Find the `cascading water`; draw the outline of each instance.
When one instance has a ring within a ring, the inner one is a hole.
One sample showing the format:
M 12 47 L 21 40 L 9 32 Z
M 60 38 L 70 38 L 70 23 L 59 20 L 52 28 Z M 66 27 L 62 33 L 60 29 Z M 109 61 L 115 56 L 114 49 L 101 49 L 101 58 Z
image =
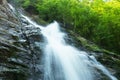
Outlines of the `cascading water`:
M 62 32 L 61 32 L 59 28 L 60 28 L 58 23 L 56 22 L 50 24 L 46 27 L 43 27 L 34 22 L 28 18 L 28 17 L 21 14 L 21 16 L 25 18 L 30 24 L 35 26 L 36 27 L 40 28 L 43 31 L 41 31 L 45 39 L 45 43 L 46 43 L 44 50 L 43 49 L 44 55 L 44 80 L 97 80 L 95 76 L 94 77 L 95 68 L 99 69 L 100 70 L 112 80 L 117 80 L 117 78 L 116 78 L 110 74 L 110 73 L 103 65 L 98 62 L 97 61 L 94 56 L 90 56 L 85 52 L 79 50 L 72 46 L 71 46 L 65 42 L 64 38 L 66 34 Z M 14 11 L 14 9 L 9 3 L 10 8 Z
M 46 27 L 42 32 L 42 34 L 46 37 L 47 43 L 44 51 L 45 57 L 45 71 L 44 80 L 93 80 L 93 77 L 92 72 L 90 68 L 87 64 L 86 62 L 88 62 L 88 57 L 84 53 L 79 51 L 73 47 L 69 45 L 66 44 L 64 40 L 64 38 L 65 34 L 60 31 L 57 22 L 55 22 L 51 24 Z
M 15 8 L 10 4 L 8 2 L 8 5 L 13 12 L 15 12 Z
M 45 42 L 46 44 L 44 50 L 43 49 L 45 61 L 44 64 L 44 80 L 97 80 L 95 76 L 94 75 L 95 69 L 93 68 L 96 68 L 100 70 L 107 76 L 112 80 L 116 80 L 118 79 L 113 76 L 111 74 L 103 65 L 98 62 L 97 61 L 94 56 L 90 56 L 85 52 L 79 50 L 74 47 L 67 44 L 66 43 L 64 39 L 64 38 L 66 34 L 62 32 L 61 32 L 59 28 L 60 28 L 58 23 L 56 22 L 50 24 L 46 27 L 43 27 L 37 24 L 31 20 L 26 16 L 22 15 L 28 22 L 36 27 L 38 27 L 43 31 L 41 31 L 43 35 L 45 38 Z
M 112 80 L 118 80 L 113 76 L 112 76 L 108 70 L 102 65 L 98 62 L 97 61 L 94 56 L 90 56 L 85 52 L 77 50 L 76 48 L 65 43 L 64 36 L 65 38 L 65 33 L 61 32 L 59 28 L 59 26 L 57 22 L 55 22 L 48 25 L 44 30 L 43 28 L 42 33 L 46 39 L 46 43 L 47 43 L 44 51 L 45 57 L 45 69 L 44 80 L 96 80 L 94 74 L 94 67 L 98 68 L 99 69 Z

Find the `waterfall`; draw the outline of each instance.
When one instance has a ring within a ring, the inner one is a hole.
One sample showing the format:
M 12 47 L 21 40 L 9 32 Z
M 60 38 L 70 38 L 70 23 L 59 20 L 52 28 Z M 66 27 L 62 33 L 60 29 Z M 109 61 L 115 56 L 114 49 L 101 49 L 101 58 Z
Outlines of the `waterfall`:
M 41 26 L 34 22 L 29 18 L 28 17 L 21 14 L 21 17 L 25 18 L 30 24 L 41 29 L 41 33 L 43 34 L 44 38 L 44 40 L 45 46 L 43 50 L 44 56 L 43 55 L 44 59 L 44 79 L 42 80 L 97 80 L 95 74 L 95 68 L 96 68 L 102 71 L 105 75 L 109 77 L 110 80 L 117 80 L 117 78 L 112 75 L 103 65 L 96 60 L 94 56 L 89 56 L 87 52 L 79 50 L 73 46 L 70 45 L 66 43 L 66 41 L 64 39 L 66 35 L 65 33 L 60 30 L 60 28 L 59 24 L 55 21 L 47 26 L 45 27 Z M 14 8 L 9 4 L 12 10 L 14 10 Z
M 40 28 L 42 30 L 41 32 L 43 35 L 45 39 L 45 44 L 46 44 L 43 51 L 44 53 L 44 80 L 97 80 L 95 76 L 95 69 L 93 68 L 96 68 L 100 70 L 107 76 L 111 79 L 109 80 L 117 80 L 117 78 L 112 75 L 105 67 L 96 60 L 94 56 L 89 56 L 87 52 L 78 50 L 78 49 L 66 43 L 64 39 L 66 34 L 65 33 L 60 31 L 60 29 L 59 24 L 55 21 L 52 23 L 45 27 L 43 27 L 37 24 L 31 20 L 31 19 L 26 16 L 22 15 L 28 22 L 36 27 Z
M 8 5 L 13 12 L 15 12 L 15 8 L 10 4 L 8 2 Z
M 82 52 L 79 51 L 75 48 L 71 46 L 66 44 L 64 39 L 65 33 L 64 33 L 59 30 L 59 26 L 57 22 L 53 22 L 55 23 L 52 23 L 45 28 L 42 32 L 42 33 L 46 39 L 46 43 L 47 43 L 44 51 L 45 57 L 45 69 L 44 80 L 93 80 L 93 77 L 92 72 L 90 68 L 87 64 L 87 63 L 89 60 L 87 55 Z
M 46 46 L 44 50 L 45 60 L 45 67 L 44 80 L 96 80 L 94 74 L 94 67 L 98 68 L 100 70 L 112 80 L 118 80 L 113 76 L 112 76 L 108 70 L 101 64 L 98 62 L 97 61 L 94 56 L 89 56 L 86 52 L 82 51 L 81 51 L 70 45 L 65 42 L 64 38 L 66 34 L 65 33 L 60 31 L 60 28 L 58 23 L 56 22 L 49 24 L 46 28 L 42 30 L 42 33 L 45 38 Z

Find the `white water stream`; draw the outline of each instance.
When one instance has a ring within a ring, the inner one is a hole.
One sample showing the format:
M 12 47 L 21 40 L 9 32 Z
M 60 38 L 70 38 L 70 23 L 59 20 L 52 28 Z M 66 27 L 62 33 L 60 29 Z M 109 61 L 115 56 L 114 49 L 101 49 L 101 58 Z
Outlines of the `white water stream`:
M 42 33 L 43 35 L 46 39 L 46 46 L 44 50 L 45 58 L 45 69 L 44 80 L 96 80 L 94 74 L 94 69 L 95 67 L 100 70 L 112 80 L 118 80 L 113 76 L 112 76 L 108 70 L 101 64 L 98 62 L 97 61 L 94 56 L 90 56 L 85 52 L 78 50 L 74 47 L 70 45 L 65 42 L 64 38 L 66 34 L 60 31 L 60 28 L 58 23 L 56 22 L 49 24 L 46 28 L 42 30 Z
M 59 26 L 57 22 L 53 22 L 55 23 L 52 23 L 45 28 L 42 32 L 42 34 L 43 34 L 45 38 L 46 36 L 47 44 L 44 51 L 45 57 L 45 76 L 44 80 L 93 80 L 92 70 L 91 69 L 86 62 L 90 61 L 89 60 L 87 56 L 87 55 L 80 51 L 79 51 L 75 48 L 71 46 L 66 44 L 64 40 L 65 33 L 61 32 L 59 28 Z
M 54 22 L 45 27 L 43 27 L 34 22 L 29 18 L 28 17 L 21 14 L 21 16 L 25 18 L 30 24 L 35 26 L 36 27 L 40 28 L 43 31 L 41 31 L 45 39 L 45 43 L 46 43 L 45 47 L 43 51 L 45 56 L 44 55 L 45 60 L 44 65 L 44 80 L 96 80 L 96 77 L 94 75 L 95 68 L 99 69 L 100 70 L 107 76 L 111 79 L 109 80 L 116 80 L 118 79 L 111 75 L 111 74 L 105 67 L 96 60 L 94 56 L 90 56 L 86 53 L 88 52 L 81 51 L 70 45 L 65 42 L 64 38 L 66 34 L 65 33 L 60 31 L 60 28 L 58 23 L 56 22 Z M 12 8 L 11 6 L 12 10 L 15 10 Z
M 98 68 L 100 70 L 112 80 L 116 80 L 118 79 L 111 75 L 111 74 L 103 65 L 98 62 L 97 61 L 94 56 L 90 56 L 85 52 L 78 50 L 74 47 L 67 44 L 66 43 L 64 39 L 64 38 L 66 34 L 60 31 L 60 28 L 58 23 L 56 22 L 54 22 L 45 27 L 43 27 L 37 24 L 31 20 L 26 16 L 22 15 L 28 22 L 36 27 L 38 27 L 43 31 L 41 31 L 45 39 L 46 46 L 44 50 L 45 59 L 44 72 L 44 80 L 96 80 L 94 74 L 94 67 Z M 91 59 L 91 60 L 89 59 L 90 57 Z

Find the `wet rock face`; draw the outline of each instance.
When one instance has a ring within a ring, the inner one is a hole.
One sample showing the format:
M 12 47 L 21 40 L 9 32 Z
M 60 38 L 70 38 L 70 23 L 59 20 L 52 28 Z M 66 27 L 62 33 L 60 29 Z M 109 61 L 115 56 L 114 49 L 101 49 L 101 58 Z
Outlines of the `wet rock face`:
M 33 74 L 41 73 L 40 75 L 36 75 L 37 77 L 41 77 L 42 75 L 42 71 L 41 67 L 35 67 L 38 66 L 43 66 L 40 64 L 38 64 L 40 60 L 40 56 L 42 55 L 40 52 L 41 50 L 38 43 L 42 41 L 41 37 L 42 38 L 40 31 L 41 30 L 37 28 L 33 28 L 35 27 L 31 25 L 31 27 L 27 27 L 25 26 L 30 26 L 30 24 L 26 24 L 22 22 L 19 21 L 21 21 L 19 17 L 18 19 L 18 15 L 15 14 L 12 10 L 8 4 L 6 0 L 0 0 L 0 80 L 27 80 L 29 78 L 34 80 L 38 80 L 37 79 L 33 79 L 35 75 Z
M 2 4 L 2 0 L 0 0 L 0 4 Z
M 0 4 L 5 4 L 6 2 L 6 0 L 0 0 Z

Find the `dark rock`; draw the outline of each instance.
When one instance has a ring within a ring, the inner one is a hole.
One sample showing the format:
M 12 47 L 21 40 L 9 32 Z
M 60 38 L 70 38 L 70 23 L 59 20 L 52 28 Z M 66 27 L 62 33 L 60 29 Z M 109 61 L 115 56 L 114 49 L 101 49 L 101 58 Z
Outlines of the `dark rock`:
M 39 57 L 43 54 L 41 54 L 41 50 L 40 47 L 35 43 L 39 44 L 38 43 L 42 41 L 42 37 L 40 31 L 40 29 L 36 28 L 32 25 L 31 25 L 26 21 L 22 19 L 24 18 L 20 18 L 20 16 L 14 12 L 12 10 L 8 4 L 6 0 L 0 0 L 0 80 L 26 80 L 30 78 L 31 79 L 36 76 L 41 76 L 42 72 L 42 67 L 36 67 L 36 65 L 41 65 L 43 64 L 38 64 L 41 58 Z M 41 73 L 41 74 L 37 74 L 37 73 Z M 28 26 L 30 27 L 27 27 Z M 34 75 L 35 74 L 37 75 Z

